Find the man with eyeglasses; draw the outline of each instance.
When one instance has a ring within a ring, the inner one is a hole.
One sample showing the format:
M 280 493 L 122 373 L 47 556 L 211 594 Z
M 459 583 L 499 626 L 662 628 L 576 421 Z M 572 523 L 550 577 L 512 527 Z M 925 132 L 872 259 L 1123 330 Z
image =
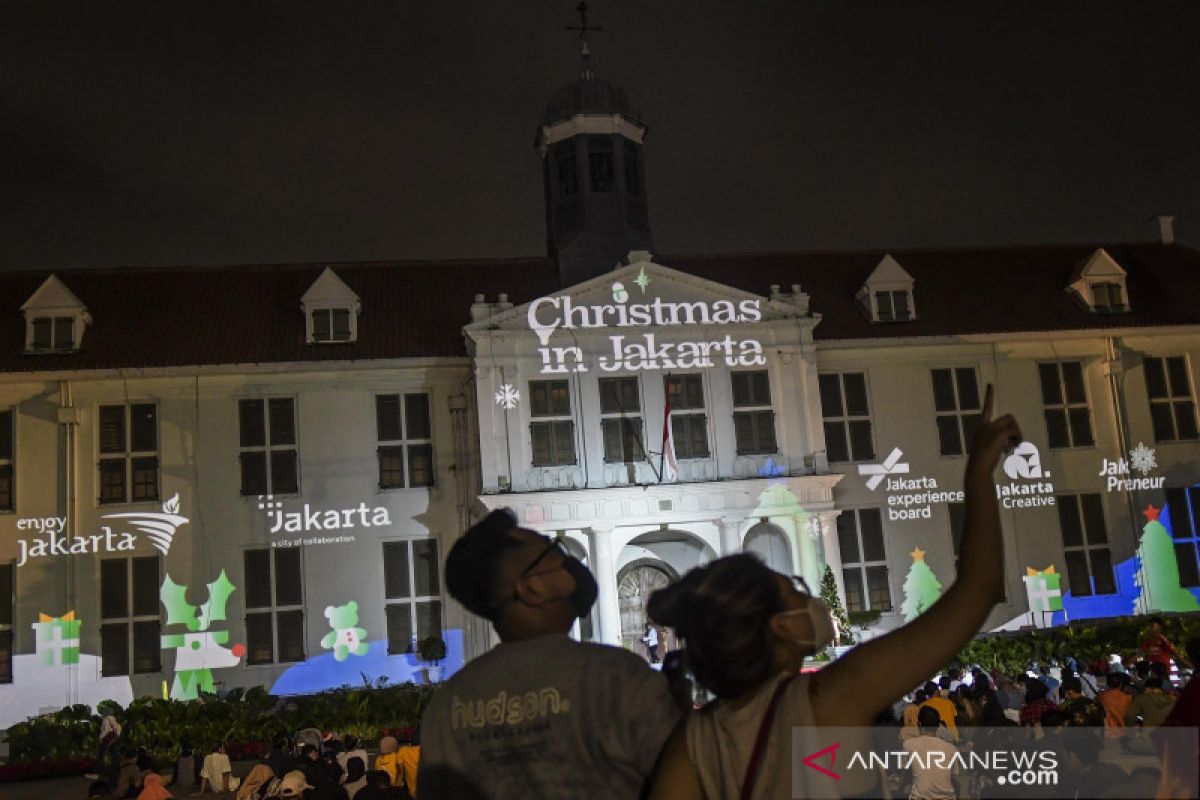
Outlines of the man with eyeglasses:
M 466 665 L 431 698 L 422 721 L 421 799 L 578 798 L 601 800 L 639 797 L 663 746 L 681 717 L 664 678 L 636 655 L 621 648 L 575 641 L 568 636 L 576 620 L 588 614 L 597 596 L 597 582 L 585 566 L 568 552 L 562 542 L 520 527 L 511 511 L 496 510 L 467 531 L 448 553 L 445 576 L 448 593 L 471 612 L 492 621 L 502 644 Z

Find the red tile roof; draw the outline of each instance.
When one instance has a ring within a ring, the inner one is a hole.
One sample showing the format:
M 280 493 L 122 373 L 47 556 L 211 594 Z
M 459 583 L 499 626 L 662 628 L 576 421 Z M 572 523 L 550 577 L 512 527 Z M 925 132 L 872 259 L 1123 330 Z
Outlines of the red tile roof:
M 0 272 L 0 372 L 15 372 L 465 356 L 462 333 L 475 293 L 494 301 L 502 291 L 517 305 L 559 288 L 554 264 L 547 258 L 493 260 L 65 271 L 56 273 L 87 307 L 93 319 L 80 352 L 66 355 L 25 355 L 24 320 L 19 308 L 48 276 L 47 272 Z M 811 297 L 811 309 L 824 317 L 816 330 L 817 340 L 874 338 L 1200 324 L 1200 312 L 1193 299 L 1200 289 L 1200 251 L 1178 245 L 1120 244 L 965 250 L 888 251 L 915 279 L 915 303 L 920 319 L 909 323 L 870 324 L 853 297 L 886 252 L 798 253 L 655 257 L 658 263 L 754 293 L 768 294 L 770 284 L 799 285 Z M 362 298 L 358 342 L 337 345 L 307 346 L 299 299 L 328 265 Z M 1064 290 L 1073 272 L 1100 245 L 1127 271 L 1132 313 L 1099 316 L 1082 309 Z

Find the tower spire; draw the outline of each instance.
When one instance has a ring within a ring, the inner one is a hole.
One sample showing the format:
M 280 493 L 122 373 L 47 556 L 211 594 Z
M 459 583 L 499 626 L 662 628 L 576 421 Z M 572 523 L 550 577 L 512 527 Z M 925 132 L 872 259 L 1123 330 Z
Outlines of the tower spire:
M 581 45 L 581 61 L 580 76 L 582 80 L 591 80 L 595 77 L 590 66 L 590 51 L 588 45 L 588 33 L 603 31 L 602 27 L 590 25 L 588 19 L 588 6 L 585 0 L 581 0 L 575 8 L 580 18 L 580 26 L 566 26 L 566 30 L 578 32 Z

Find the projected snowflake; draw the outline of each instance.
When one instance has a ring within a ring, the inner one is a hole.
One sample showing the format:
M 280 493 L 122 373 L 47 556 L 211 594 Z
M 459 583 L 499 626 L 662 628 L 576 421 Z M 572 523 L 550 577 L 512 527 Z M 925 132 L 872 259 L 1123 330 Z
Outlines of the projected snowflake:
M 1134 449 L 1130 450 L 1130 464 L 1131 468 L 1138 471 L 1143 475 L 1145 475 L 1158 466 L 1156 461 L 1155 450 L 1147 447 L 1144 443 L 1140 442 Z
M 494 396 L 496 403 L 507 410 L 512 410 L 517 406 L 520 400 L 520 391 L 510 384 L 503 384 Z

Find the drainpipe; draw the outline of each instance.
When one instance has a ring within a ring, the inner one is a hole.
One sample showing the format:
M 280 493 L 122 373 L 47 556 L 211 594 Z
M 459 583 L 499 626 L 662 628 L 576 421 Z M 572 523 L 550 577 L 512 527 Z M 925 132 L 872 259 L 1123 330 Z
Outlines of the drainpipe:
M 1119 337 L 1105 337 L 1105 360 L 1101 369 L 1107 380 L 1109 394 L 1121 458 L 1126 457 L 1130 449 L 1123 393 L 1123 367 L 1121 360 L 1123 345 Z M 1137 544 L 1136 523 L 1137 513 L 1132 492 L 1124 492 L 1135 553 Z
M 63 487 L 65 499 L 64 516 L 66 520 L 62 535 L 71 542 L 77 534 L 77 509 L 76 504 L 77 482 L 77 427 L 79 423 L 78 409 L 73 406 L 73 389 L 71 381 L 60 381 L 59 393 L 60 405 L 57 411 L 57 419 L 63 431 Z M 66 578 L 64 584 L 66 607 L 63 611 L 77 609 L 76 559 L 64 559 Z M 69 704 L 74 705 L 78 700 L 78 664 L 67 668 L 68 682 L 67 691 Z

